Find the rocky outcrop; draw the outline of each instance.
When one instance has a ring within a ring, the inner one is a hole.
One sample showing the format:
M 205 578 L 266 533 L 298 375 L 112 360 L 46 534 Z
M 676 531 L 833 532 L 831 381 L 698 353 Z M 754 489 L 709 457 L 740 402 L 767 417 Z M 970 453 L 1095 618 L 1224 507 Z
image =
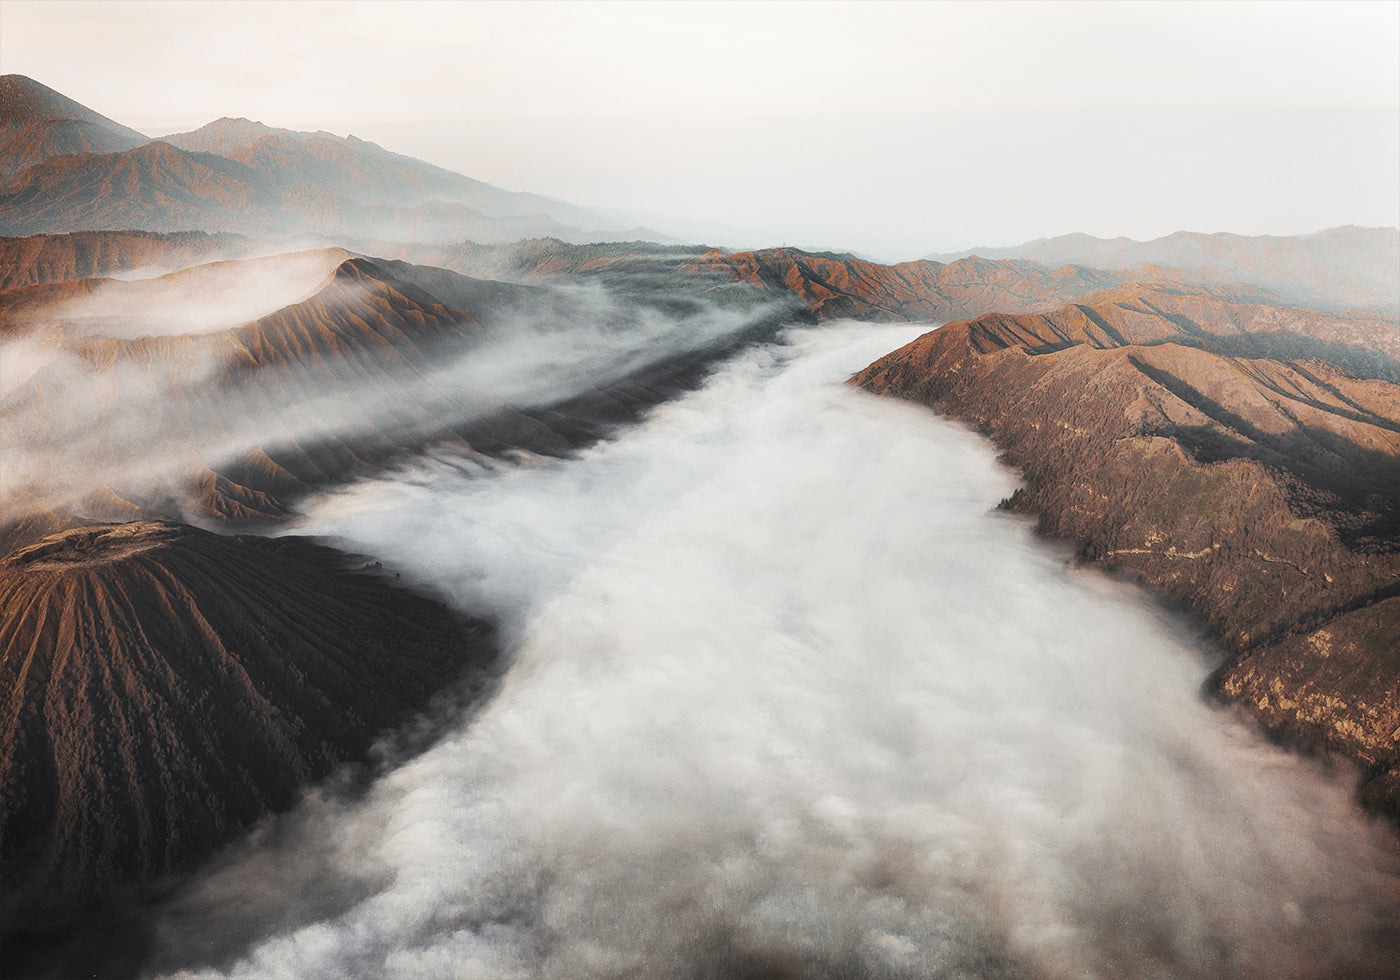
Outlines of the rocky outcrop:
M 150 884 L 191 867 L 265 814 L 290 806 L 301 789 L 324 778 L 348 759 L 363 758 L 376 735 L 404 721 L 468 670 L 484 671 L 493 661 L 489 631 L 431 600 L 398 588 L 350 557 L 305 540 L 219 536 L 174 523 L 145 522 L 76 528 L 44 539 L 0 560 L 0 726 L 0 856 L 7 932 L 13 934 L 95 905 L 132 884 Z
M 1194 609 L 1217 634 L 1230 657 L 1213 680 L 1221 696 L 1250 710 L 1266 727 L 1297 745 L 1339 753 L 1365 768 L 1367 800 L 1398 812 L 1396 691 L 1400 686 L 1400 445 L 1400 393 L 1393 359 L 1400 323 L 1370 314 L 1323 314 L 1216 291 L 1138 286 L 1102 294 L 1042 316 L 991 315 L 948 325 L 875 362 L 852 379 L 863 388 L 943 408 L 992 436 L 1026 480 L 1007 505 L 1038 514 L 1041 531 L 1078 541 L 1083 561 L 1134 575 Z

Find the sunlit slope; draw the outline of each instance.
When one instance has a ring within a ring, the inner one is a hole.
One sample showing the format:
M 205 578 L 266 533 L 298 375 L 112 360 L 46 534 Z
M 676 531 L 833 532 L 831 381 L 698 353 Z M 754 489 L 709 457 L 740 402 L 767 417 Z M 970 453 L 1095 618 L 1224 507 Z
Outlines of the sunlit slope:
M 990 315 L 944 327 L 870 365 L 852 380 L 864 388 L 944 408 L 991 434 L 1026 478 L 1011 505 L 1038 514 L 1043 531 L 1079 541 L 1085 561 L 1134 573 L 1201 613 L 1232 656 L 1215 681 L 1225 697 L 1248 705 L 1267 725 L 1306 745 L 1334 749 L 1368 768 L 1372 802 L 1400 811 L 1396 731 L 1400 726 L 1400 602 L 1400 365 L 1400 324 L 1371 314 L 1331 314 L 1292 308 L 1222 291 L 1141 286 L 1111 291 L 1044 315 Z
M 87 904 L 129 881 L 151 882 L 189 866 L 268 812 L 289 806 L 300 788 L 325 777 L 343 760 L 364 754 L 374 734 L 405 719 L 471 664 L 489 663 L 489 639 L 483 627 L 458 618 L 433 601 L 394 588 L 380 577 L 355 570 L 354 559 L 299 539 L 226 538 L 175 524 L 150 522 L 77 528 L 45 539 L 0 561 L 0 694 L 5 706 L 0 744 L 0 867 L 5 879 L 5 912 L 24 915 Z
M 281 225 L 275 213 L 281 204 L 275 194 L 253 182 L 247 168 L 209 154 L 188 154 L 159 141 L 121 152 L 54 157 L 11 175 L 0 183 L 0 233 L 15 236 L 93 230 L 192 231 L 266 233 Z
M 20 237 L 0 237 L 0 290 L 45 283 L 90 278 L 154 275 L 175 271 L 198 263 L 237 257 L 252 245 L 247 239 L 231 234 L 210 235 L 200 232 L 164 233 L 136 231 L 111 232 L 88 232 Z
M 0 77 L 0 175 L 8 174 L 55 156 L 74 154 L 98 154 L 127 150 L 148 142 L 149 138 L 98 113 L 23 75 L 9 74 Z

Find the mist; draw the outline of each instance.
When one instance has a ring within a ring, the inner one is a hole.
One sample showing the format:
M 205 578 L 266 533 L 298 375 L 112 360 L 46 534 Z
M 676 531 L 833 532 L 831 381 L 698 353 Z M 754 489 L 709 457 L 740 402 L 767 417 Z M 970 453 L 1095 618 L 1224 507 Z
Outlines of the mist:
M 319 790 L 290 815 L 265 825 L 165 909 L 148 975 L 190 978 L 361 977 L 1317 977 L 1389 971 L 1400 923 L 1400 876 L 1388 840 L 1352 806 L 1353 777 L 1273 748 L 1199 693 L 1214 656 L 1197 629 L 1124 586 L 1083 571 L 996 506 L 1017 484 L 982 438 L 929 412 L 841 386 L 843 378 L 927 328 L 836 325 L 742 352 L 717 369 L 701 389 L 655 409 L 643 423 L 567 459 L 473 460 L 444 453 L 325 498 L 295 530 L 334 537 L 501 625 L 512 664 L 489 703 L 448 716 L 435 746 L 410 758 L 384 743 L 385 774 L 362 796 Z
M 646 367 L 744 334 L 786 309 L 779 303 L 742 310 L 691 300 L 683 311 L 595 287 L 533 288 L 478 282 L 446 273 L 429 275 L 428 288 L 488 291 L 483 322 L 438 305 L 436 295 L 415 295 L 451 322 L 439 336 L 405 340 L 383 298 L 333 271 L 350 253 L 325 249 L 259 259 L 216 263 L 141 282 L 100 281 L 94 293 L 26 309 L 23 328 L 0 349 L 0 438 L 7 449 L 0 463 L 0 507 L 15 517 L 47 510 L 103 508 L 116 496 L 176 508 L 185 519 L 200 521 L 197 484 L 204 474 L 255 456 L 349 446 L 367 470 L 376 456 L 398 455 L 423 440 L 463 444 L 462 430 L 491 442 L 527 436 L 513 416 L 604 388 Z M 370 330 L 345 340 L 334 333 L 336 313 L 377 323 L 391 339 L 386 345 Z M 253 310 L 277 316 L 263 334 L 245 335 L 237 325 L 252 325 Z M 568 442 L 529 420 L 523 425 L 556 452 Z M 409 290 L 423 270 L 386 263 Z M 304 316 L 298 301 L 319 304 Z M 321 325 L 298 334 L 307 318 Z

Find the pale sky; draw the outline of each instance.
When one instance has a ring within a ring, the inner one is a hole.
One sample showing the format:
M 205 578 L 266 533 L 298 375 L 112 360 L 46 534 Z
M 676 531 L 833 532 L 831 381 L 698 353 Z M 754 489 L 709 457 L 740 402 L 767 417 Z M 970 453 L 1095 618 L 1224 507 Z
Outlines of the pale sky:
M 978 244 L 999 245 L 1073 231 L 1148 238 L 1178 230 L 1298 234 L 1338 224 L 1400 224 L 1400 3 L 622 3 L 77 3 L 0 0 L 0 70 L 25 74 L 126 125 L 155 136 L 196 127 L 221 116 L 246 116 L 275 126 L 349 133 L 509 189 L 535 191 L 586 206 L 644 211 L 658 228 L 732 245 L 796 244 L 854 250 L 893 260 Z

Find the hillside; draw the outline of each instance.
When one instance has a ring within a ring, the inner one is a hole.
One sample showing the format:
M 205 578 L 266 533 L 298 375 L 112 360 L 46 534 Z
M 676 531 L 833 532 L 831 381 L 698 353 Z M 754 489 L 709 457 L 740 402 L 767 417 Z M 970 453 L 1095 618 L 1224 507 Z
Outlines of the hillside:
M 766 299 L 798 303 L 818 320 L 849 318 L 877 321 L 944 321 L 1000 309 L 1012 313 L 1054 308 L 1073 298 L 1132 281 L 1126 272 L 1069 266 L 1053 269 L 1030 261 L 967 259 L 946 263 L 923 261 L 887 266 L 846 256 L 807 253 L 790 247 L 735 253 L 684 246 L 663 246 L 642 242 L 577 245 L 544 238 L 494 246 L 467 242 L 440 247 L 408 246 L 385 250 L 411 260 L 439 265 L 468 275 L 528 283 L 543 283 L 561 279 L 594 280 L 623 288 L 648 289 L 663 283 L 667 289 L 729 303 L 752 303 Z M 1158 269 L 1163 278 L 1192 282 L 1193 274 Z
M 1347 226 L 1299 236 L 1252 236 L 1181 232 L 1142 243 L 1128 238 L 1101 239 L 1082 234 L 1072 234 L 1011 247 L 982 248 L 927 256 L 934 261 L 951 261 L 971 254 L 990 259 L 1023 259 L 1054 266 L 1070 263 L 1122 270 L 1147 265 L 1196 270 L 1215 281 L 1241 281 L 1272 290 L 1295 301 L 1339 307 L 1358 306 L 1400 310 L 1400 229 Z
M 0 176 L 31 166 L 51 157 L 72 154 L 100 154 L 127 150 L 148 142 L 149 138 L 98 113 L 25 76 L 10 74 L 0 77 Z
M 522 452 L 563 455 L 695 382 L 702 368 L 724 352 L 791 323 L 789 306 L 757 303 L 751 309 L 727 310 L 702 302 L 548 289 L 474 280 L 443 270 L 320 250 L 297 255 L 205 265 L 151 281 L 82 280 L 0 292 L 0 313 L 18 337 L 6 351 L 24 351 L 29 373 L 15 356 L 13 386 L 0 399 L 0 437 L 11 450 L 0 463 L 0 501 L 7 519 L 0 528 L 0 552 L 78 521 L 162 517 L 254 523 L 284 519 L 303 496 L 437 446 L 472 455 Z M 213 304 L 212 317 L 280 293 L 287 304 L 232 328 L 213 320 L 196 324 L 191 301 L 233 297 Z M 247 297 L 239 297 L 240 283 L 258 283 Z M 332 266 L 320 281 L 305 275 Z
M 359 568 L 355 559 L 301 539 L 227 538 L 168 522 L 86 526 L 55 535 L 0 560 L 0 687 L 4 700 L 0 761 L 0 869 L 6 883 L 2 907 L 10 969 L 26 929 L 54 930 L 66 916 L 97 905 L 133 883 L 151 884 L 191 867 L 267 813 L 288 807 L 301 789 L 323 779 L 345 760 L 364 758 L 374 736 L 412 717 L 432 696 L 472 670 L 481 678 L 493 659 L 489 629 Z
M 352 135 L 342 138 L 326 132 L 307 133 L 269 127 L 251 120 L 223 118 L 194 131 L 161 137 L 163 141 L 186 152 L 215 154 L 248 167 L 269 183 L 289 188 L 320 188 L 347 200 L 370 205 L 419 206 L 429 202 L 463 205 L 485 218 L 518 217 L 545 218 L 564 226 L 603 229 L 614 227 L 614 223 L 582 208 L 538 195 L 510 192 L 403 155 L 396 154 Z
M 240 236 L 228 234 L 211 235 L 201 232 L 179 232 L 166 234 L 140 231 L 116 231 L 112 232 L 88 232 L 20 237 L 0 237 L 0 290 L 45 283 L 91 278 L 116 277 L 173 272 L 202 262 L 235 257 L 250 249 L 252 242 Z
M 1400 325 L 1392 318 L 1302 310 L 1218 290 L 1142 285 L 1102 293 L 1043 316 L 990 315 L 948 325 L 871 364 L 851 380 L 869 390 L 934 406 L 975 424 L 998 443 L 1026 481 L 1008 505 L 1038 515 L 1041 531 L 1078 542 L 1082 561 L 1136 576 L 1198 612 L 1220 639 L 1229 657 L 1213 681 L 1221 697 L 1244 706 L 1279 736 L 1304 747 L 1339 753 L 1366 770 L 1365 798 L 1373 805 L 1400 815 L 1400 647 L 1400 398 L 1396 359 Z

